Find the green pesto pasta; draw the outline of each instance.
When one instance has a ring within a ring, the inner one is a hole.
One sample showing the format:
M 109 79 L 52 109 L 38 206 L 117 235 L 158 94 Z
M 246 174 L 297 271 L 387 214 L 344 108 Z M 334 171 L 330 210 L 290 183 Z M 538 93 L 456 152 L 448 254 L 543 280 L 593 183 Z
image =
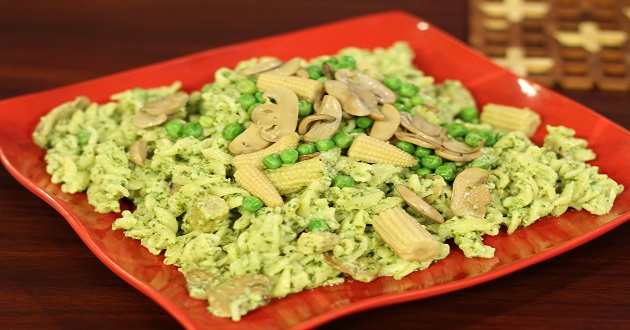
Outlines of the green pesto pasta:
M 483 185 L 491 197 L 483 216 L 457 215 L 451 207 L 454 191 L 452 180 L 434 173 L 420 175 L 421 165 L 405 167 L 390 163 L 371 163 L 349 156 L 347 150 L 336 147 L 310 156 L 321 158 L 323 166 L 317 179 L 283 197 L 284 205 L 277 207 L 264 207 L 253 213 L 243 207 L 243 200 L 254 195 L 235 180 L 234 153 L 221 133 L 227 124 L 238 123 L 245 129 L 252 127 L 252 109 L 244 107 L 237 83 L 256 79 L 242 74 L 240 70 L 276 60 L 268 57 L 246 59 L 234 68 L 220 68 L 213 80 L 198 90 L 186 92 L 186 100 L 166 116 L 146 115 L 145 107 L 180 93 L 181 83 L 149 89 L 132 89 L 113 95 L 108 103 L 100 104 L 78 99 L 47 115 L 33 135 L 35 142 L 46 150 L 46 170 L 65 193 L 85 192 L 96 212 L 119 212 L 111 228 L 123 231 L 125 236 L 139 241 L 152 254 L 164 254 L 164 264 L 176 265 L 187 279 L 189 293 L 194 298 L 208 300 L 210 313 L 238 320 L 249 311 L 267 303 L 266 297 L 280 298 L 303 290 L 341 283 L 348 278 L 369 282 L 382 275 L 399 279 L 415 271 L 424 269 L 448 256 L 452 242 L 468 257 L 492 258 L 495 250 L 483 243 L 483 235 L 496 235 L 503 227 L 509 234 L 544 217 L 560 215 L 569 209 L 584 210 L 594 214 L 607 214 L 624 188 L 586 162 L 595 158 L 585 140 L 576 138 L 573 129 L 547 126 L 549 134 L 541 146 L 534 145 L 523 133 L 498 131 L 488 125 L 458 118 L 462 109 L 478 108 L 471 94 L 459 81 L 449 80 L 439 84 L 412 64 L 414 54 L 406 43 L 398 42 L 387 48 L 367 49 L 345 48 L 337 54 L 299 60 L 300 68 L 347 65 L 380 81 L 393 77 L 418 89 L 413 102 L 397 95 L 396 102 L 403 104 L 410 113 L 436 125 L 462 124 L 470 132 L 484 132 L 497 141 L 480 149 L 489 178 Z M 399 257 L 372 226 L 373 219 L 383 212 L 400 207 L 430 233 L 439 246 L 430 260 L 409 260 Z M 444 223 L 436 223 L 421 210 L 413 207 L 393 188 L 403 184 L 443 216 Z M 366 127 L 357 127 L 355 117 L 346 116 L 334 132 L 345 132 L 351 139 L 366 132 Z M 474 165 L 469 161 L 445 161 L 458 174 Z M 338 174 L 354 180 L 354 185 L 340 188 L 332 184 Z M 139 112 L 160 123 L 147 127 L 138 124 Z M 120 199 L 130 200 L 136 208 L 120 211 Z M 299 238 L 307 232 L 310 246 L 299 245 Z M 201 131 L 199 136 L 184 133 L 192 125 Z M 227 291 L 232 299 L 224 306 L 220 301 Z M 144 153 L 138 151 L 138 140 L 146 146 Z M 315 219 L 319 223 L 316 231 L 309 224 Z M 247 95 L 258 103 L 260 95 Z

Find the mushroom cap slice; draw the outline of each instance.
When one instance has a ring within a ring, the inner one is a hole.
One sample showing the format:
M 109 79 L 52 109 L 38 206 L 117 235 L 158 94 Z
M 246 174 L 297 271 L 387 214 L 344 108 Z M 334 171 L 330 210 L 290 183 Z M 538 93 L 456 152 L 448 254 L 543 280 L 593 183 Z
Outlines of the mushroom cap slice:
M 312 116 L 322 115 L 331 117 L 335 120 L 329 121 L 319 121 L 313 124 L 303 136 L 304 141 L 315 142 L 322 139 L 328 139 L 334 135 L 339 128 L 342 117 L 342 108 L 340 102 L 334 97 L 330 95 L 325 95 L 318 109 L 319 114 L 313 115 Z
M 370 130 L 369 136 L 376 138 L 383 141 L 386 141 L 392 138 L 399 127 L 400 123 L 400 112 L 392 105 L 388 103 L 383 105 L 380 112 L 384 115 L 384 119 L 375 121 Z
M 246 76 L 255 75 L 274 69 L 278 67 L 283 64 L 283 61 L 276 59 L 275 60 L 271 60 L 263 62 L 261 62 L 250 67 L 240 70 L 239 73 Z
M 447 141 L 442 143 L 443 148 L 452 152 L 466 154 L 473 153 L 479 150 L 484 146 L 485 142 L 485 140 L 483 140 L 483 141 L 479 143 L 477 147 L 472 147 L 465 143 L 458 141 Z
M 431 149 L 435 149 L 440 148 L 441 144 L 435 142 L 414 134 L 406 132 L 395 132 L 395 137 L 400 140 L 408 142 L 418 146 Z
M 419 115 L 411 116 L 411 125 L 421 131 L 429 135 L 438 137 L 445 130 L 444 127 L 430 123 L 423 118 L 423 117 Z
M 189 96 L 184 92 L 180 91 L 172 95 L 165 97 L 161 99 L 149 102 L 145 106 L 140 109 L 140 111 L 152 115 L 156 116 L 162 114 L 171 115 L 176 113 L 180 111 L 185 105 L 188 100 Z
M 390 103 L 394 103 L 396 100 L 396 94 L 392 90 L 376 79 L 368 75 L 362 73 L 356 70 L 343 68 L 335 71 L 335 79 L 346 82 L 346 83 L 364 88 L 368 90 L 375 95 L 379 103 L 383 104 Z
M 451 151 L 441 148 L 435 149 L 435 154 L 445 159 L 450 160 L 456 162 L 469 162 L 483 155 L 484 154 L 478 151 L 470 153 L 460 153 Z
M 295 57 L 290 60 L 281 64 L 281 65 L 274 68 L 264 73 L 270 73 L 278 75 L 289 76 L 296 74 L 301 67 L 301 61 L 302 59 L 298 57 Z
M 371 106 L 362 99 L 350 85 L 344 82 L 335 80 L 327 80 L 324 84 L 325 89 L 328 94 L 336 98 L 340 103 L 344 111 L 355 116 L 367 116 L 372 114 Z
M 442 140 L 439 136 L 435 136 L 424 131 L 413 125 L 411 115 L 406 112 L 400 112 L 401 121 L 401 125 L 406 129 L 412 133 L 416 135 L 437 145 L 441 145 Z
M 266 148 L 272 143 L 263 139 L 260 135 L 261 127 L 255 124 L 253 124 L 243 132 L 237 136 L 234 140 L 229 143 L 228 148 L 230 152 L 237 155 L 250 153 Z
M 312 125 L 318 122 L 330 122 L 335 121 L 335 117 L 329 115 L 321 114 L 313 114 L 303 118 L 300 122 L 298 126 L 298 133 L 302 135 L 306 134 L 308 132 Z
M 131 160 L 137 165 L 144 165 L 147 157 L 148 152 L 147 145 L 147 141 L 143 140 L 138 140 L 131 145 L 129 149 Z
M 167 121 L 169 115 L 162 113 L 163 114 L 153 115 L 149 114 L 143 111 L 138 111 L 132 119 L 132 123 L 137 127 L 142 129 L 157 126 Z
M 455 216 L 470 216 L 480 218 L 484 218 L 486 211 L 486 206 L 492 202 L 492 197 L 490 191 L 482 185 L 488 182 L 489 172 L 483 169 L 471 167 L 463 171 L 457 175 L 453 183 L 453 190 L 449 207 Z
M 260 137 L 265 140 L 271 142 L 275 142 L 283 135 L 290 133 L 295 132 L 298 120 L 298 98 L 296 94 L 288 88 L 282 87 L 276 87 L 264 93 L 262 97 L 266 99 L 266 103 L 253 109 L 251 116 L 251 121 L 255 124 L 261 127 L 260 133 Z M 276 103 L 271 103 L 272 99 Z
M 442 214 L 407 187 L 398 183 L 394 188 L 411 208 L 430 219 L 437 223 L 443 223 L 444 221 Z

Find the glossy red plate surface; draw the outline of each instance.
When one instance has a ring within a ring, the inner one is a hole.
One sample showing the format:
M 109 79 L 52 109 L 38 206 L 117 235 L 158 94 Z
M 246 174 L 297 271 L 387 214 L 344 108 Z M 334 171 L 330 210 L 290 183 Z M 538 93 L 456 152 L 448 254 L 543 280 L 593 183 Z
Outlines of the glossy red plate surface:
M 423 271 L 418 271 L 398 281 L 391 278 L 381 278 L 369 284 L 356 282 L 310 290 L 278 300 L 246 316 L 238 323 L 214 317 L 207 313 L 205 302 L 187 296 L 183 278 L 175 267 L 162 265 L 162 256 L 153 256 L 135 240 L 125 238 L 121 231 L 114 231 L 109 227 L 117 214 L 99 214 L 93 211 L 84 194 L 68 195 L 50 182 L 43 159 L 44 152 L 33 144 L 30 135 L 40 117 L 56 105 L 73 99 L 78 95 L 85 95 L 94 101 L 105 102 L 111 94 L 133 87 L 153 87 L 181 80 L 185 90 L 193 90 L 212 80 L 214 71 L 223 66 L 234 66 L 238 61 L 256 56 L 271 55 L 286 59 L 296 56 L 308 58 L 323 54 L 331 54 L 346 46 L 368 47 L 387 46 L 398 40 L 406 40 L 416 53 L 415 65 L 438 80 L 460 79 L 472 92 L 480 105 L 491 102 L 531 108 L 542 114 L 543 124 L 562 125 L 574 128 L 579 137 L 586 138 L 599 157 L 592 163 L 620 183 L 630 188 L 630 176 L 625 168 L 630 162 L 630 154 L 617 152 L 630 149 L 630 133 L 618 125 L 579 104 L 546 89 L 527 82 L 496 66 L 466 46 L 425 21 L 402 12 L 386 12 L 207 51 L 106 77 L 48 91 L 0 101 L 0 156 L 7 169 L 17 180 L 60 212 L 97 257 L 114 272 L 162 306 L 188 329 L 208 328 L 310 328 L 347 314 L 381 306 L 434 296 L 488 281 L 550 258 L 595 238 L 630 219 L 630 192 L 626 191 L 618 197 L 611 213 L 604 216 L 593 216 L 585 212 L 571 211 L 560 217 L 546 219 L 508 236 L 503 231 L 497 236 L 486 238 L 485 242 L 497 249 L 493 259 L 467 259 L 456 249 L 444 260 Z M 533 139 L 540 143 L 545 132 L 542 127 Z

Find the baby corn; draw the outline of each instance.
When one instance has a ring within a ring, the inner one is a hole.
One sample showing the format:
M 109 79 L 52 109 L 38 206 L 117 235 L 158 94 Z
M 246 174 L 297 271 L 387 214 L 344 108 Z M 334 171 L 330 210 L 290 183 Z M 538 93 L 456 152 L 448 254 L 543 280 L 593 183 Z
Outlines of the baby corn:
M 316 80 L 315 80 L 293 76 L 283 76 L 274 74 L 264 73 L 259 76 L 256 84 L 259 91 L 263 91 L 264 92 L 276 87 L 284 87 L 289 89 L 295 93 L 299 98 L 304 99 L 312 103 L 313 103 L 322 99 L 324 92 L 324 84 Z
M 533 136 L 541 122 L 540 115 L 526 108 L 523 109 L 509 106 L 493 104 L 487 104 L 483 109 L 480 116 L 480 121 L 491 125 L 496 128 L 511 131 L 520 131 L 524 133 L 529 137 Z
M 371 221 L 376 232 L 401 259 L 408 261 L 419 261 L 419 262 L 431 260 L 439 253 L 439 243 L 428 231 L 411 216 L 401 208 L 397 207 L 382 212 Z
M 282 206 L 284 203 L 281 196 L 272 184 L 258 168 L 250 164 L 246 164 L 237 169 L 234 175 L 235 180 L 246 190 L 251 194 L 261 200 L 267 207 L 275 207 Z
M 275 169 L 265 170 L 264 173 L 281 195 L 286 195 L 296 193 L 312 182 L 322 178 L 324 175 L 323 171 L 324 167 L 324 163 L 320 156 L 308 160 L 300 161 L 294 164 L 285 164 L 279 168 Z
M 247 164 L 252 165 L 260 169 L 264 169 L 266 167 L 262 163 L 262 159 L 273 153 L 279 154 L 286 149 L 296 148 L 300 139 L 298 133 L 294 132 L 292 133 L 286 134 L 279 138 L 277 142 L 266 148 L 249 154 L 243 154 L 233 157 L 232 161 L 237 169 Z
M 348 156 L 364 162 L 373 163 L 378 163 L 391 164 L 406 167 L 416 166 L 417 162 L 412 155 L 389 143 L 366 135 L 358 135 L 354 140 L 348 151 Z

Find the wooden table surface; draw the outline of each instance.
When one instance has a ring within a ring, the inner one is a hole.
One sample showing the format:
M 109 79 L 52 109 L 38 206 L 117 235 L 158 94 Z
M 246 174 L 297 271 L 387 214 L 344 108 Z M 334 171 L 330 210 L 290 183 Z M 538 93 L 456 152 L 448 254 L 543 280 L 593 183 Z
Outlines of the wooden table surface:
M 118 0 L 90 1 L 18 1 L 0 0 L 0 99 L 52 88 L 164 60 L 202 50 L 364 14 L 393 9 L 402 9 L 428 20 L 464 41 L 467 33 L 467 9 L 464 1 L 358 1 L 236 1 L 219 3 L 215 1 Z M 168 313 L 102 265 L 59 214 L 24 188 L 0 167 L 0 326 L 4 329 L 107 329 L 111 328 L 174 329 L 181 327 Z M 392 328 L 465 329 L 509 328 L 586 329 L 591 328 L 630 329 L 630 257 L 626 243 L 630 233 L 630 226 L 626 224 L 570 252 L 496 280 L 464 290 L 428 299 L 386 307 L 349 316 L 323 326 L 330 329 L 343 327 L 362 329 Z M 630 93 L 577 92 L 559 91 L 630 129 Z

